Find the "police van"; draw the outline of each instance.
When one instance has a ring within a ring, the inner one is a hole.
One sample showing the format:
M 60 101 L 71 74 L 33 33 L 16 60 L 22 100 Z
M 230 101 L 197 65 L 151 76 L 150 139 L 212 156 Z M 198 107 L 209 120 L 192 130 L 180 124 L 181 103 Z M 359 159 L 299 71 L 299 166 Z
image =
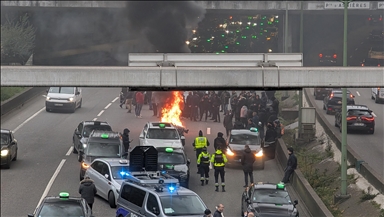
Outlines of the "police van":
M 383 88 L 377 87 L 379 88 L 372 88 L 371 93 L 372 93 L 371 97 L 374 101 L 375 99 L 375 103 L 383 102 L 384 100 L 384 88 Z
M 126 179 L 122 184 L 117 202 L 117 206 L 116 217 L 156 217 L 179 216 L 188 217 L 203 216 L 206 206 L 200 197 L 194 192 L 186 188 L 180 187 L 179 180 L 163 172 L 157 170 L 157 150 L 152 146 L 137 146 L 130 154 L 130 172 Z

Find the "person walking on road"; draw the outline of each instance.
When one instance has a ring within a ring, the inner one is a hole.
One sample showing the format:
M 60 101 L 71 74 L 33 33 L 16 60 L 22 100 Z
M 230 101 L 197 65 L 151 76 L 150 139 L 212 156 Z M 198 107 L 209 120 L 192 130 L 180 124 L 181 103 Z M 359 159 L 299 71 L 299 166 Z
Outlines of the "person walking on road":
M 250 178 L 250 182 L 252 183 L 254 182 L 253 171 L 253 165 L 255 161 L 255 156 L 252 152 L 249 146 L 250 145 L 245 145 L 245 149 L 241 159 L 241 163 L 243 168 L 245 184 L 243 187 L 247 187 L 248 185 L 248 175 Z
M 294 151 L 292 147 L 289 147 L 288 150 L 289 157 L 287 163 L 287 165 L 284 171 L 285 172 L 284 175 L 282 182 L 285 184 L 288 183 L 291 175 L 297 167 L 297 159 L 295 155 L 294 156 Z
M 206 147 L 204 147 L 203 149 L 202 147 L 202 151 L 199 155 L 197 161 L 198 168 L 200 173 L 200 176 L 201 186 L 204 186 L 204 181 L 207 185 L 209 181 L 209 173 L 210 155 L 208 152 Z
M 129 137 L 129 131 L 130 133 L 129 129 L 125 128 L 122 135 L 123 144 L 125 149 L 125 153 L 128 153 L 130 147 L 130 143 L 134 140 L 130 140 Z
M 223 139 L 223 134 L 222 132 L 218 132 L 217 138 L 215 138 L 214 143 L 214 148 L 216 151 L 219 147 L 221 150 L 225 150 L 226 148 L 226 142 L 224 138 Z
M 203 133 L 200 129 L 199 134 L 199 136 L 195 138 L 195 139 L 193 143 L 194 148 L 196 152 L 196 158 L 197 160 L 199 156 L 202 151 L 202 148 L 207 147 L 210 145 L 210 144 L 207 138 L 203 136 Z M 197 172 L 199 175 L 199 171 Z M 199 168 L 197 169 L 199 170 Z
M 136 94 L 136 101 L 135 114 L 137 118 L 142 118 L 141 113 L 142 107 L 144 103 L 144 94 L 140 91 L 139 90 Z
M 125 105 L 126 105 L 126 109 L 128 109 L 127 113 L 131 113 L 132 107 L 132 105 L 134 93 L 133 91 L 129 90 L 129 88 L 128 88 L 126 96 Z
M 214 217 L 224 217 L 223 210 L 224 212 L 224 208 L 223 204 L 220 204 L 216 206 L 216 210 L 213 216 Z
M 229 111 L 225 116 L 223 122 L 224 127 L 226 130 L 226 136 L 229 137 L 230 133 L 233 128 L 233 115 L 232 111 Z
M 81 197 L 85 199 L 92 211 L 92 209 L 93 205 L 95 196 L 97 192 L 96 188 L 94 184 L 94 181 L 87 176 L 80 182 L 79 193 L 81 196 Z
M 220 148 L 216 150 L 216 151 L 211 157 L 211 163 L 213 164 L 214 168 L 215 186 L 216 187 L 215 191 L 219 192 L 219 188 L 218 177 L 220 174 L 222 189 L 222 191 L 225 192 L 225 171 L 224 169 L 225 165 L 228 161 L 225 155 Z

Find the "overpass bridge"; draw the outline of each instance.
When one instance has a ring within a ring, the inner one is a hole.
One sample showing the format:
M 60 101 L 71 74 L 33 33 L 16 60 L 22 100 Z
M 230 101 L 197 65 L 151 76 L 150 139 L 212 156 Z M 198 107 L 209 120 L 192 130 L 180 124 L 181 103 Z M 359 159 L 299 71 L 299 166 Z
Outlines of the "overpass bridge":
M 196 3 L 208 10 L 254 10 L 258 11 L 273 10 L 278 11 L 282 10 L 297 11 L 301 10 L 301 4 L 303 4 L 303 10 L 308 11 L 343 9 L 342 3 L 339 1 L 197 1 Z M 60 7 L 101 8 L 121 8 L 126 7 L 126 1 L 1 1 L 1 7 L 15 6 L 20 7 Z M 349 9 L 368 10 L 380 10 L 384 9 L 384 1 L 354 1 L 349 4 Z
M 301 67 L 302 63 L 301 54 L 192 54 L 130 54 L 129 66 L 117 67 L 70 67 L 50 66 L 1 66 L 1 86 L 54 86 L 109 87 L 113 86 L 117 87 L 126 86 L 139 89 L 164 90 L 185 89 L 261 89 L 265 88 L 282 89 L 297 89 L 311 87 L 373 87 L 384 86 L 384 70 L 380 67 Z

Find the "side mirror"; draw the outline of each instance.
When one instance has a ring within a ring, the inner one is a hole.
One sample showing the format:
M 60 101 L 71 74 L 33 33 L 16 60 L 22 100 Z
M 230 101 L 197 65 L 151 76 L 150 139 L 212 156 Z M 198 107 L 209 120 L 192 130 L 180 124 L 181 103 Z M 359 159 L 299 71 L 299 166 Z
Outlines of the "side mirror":
M 28 217 L 34 217 L 34 214 L 28 214 Z
M 190 165 L 191 161 L 190 159 L 187 159 L 187 165 Z
M 75 133 L 77 135 L 82 135 L 80 133 L 76 128 Z
M 297 205 L 298 204 L 298 200 L 294 200 L 294 205 Z
M 107 174 L 106 174 L 103 176 L 107 179 L 109 179 L 109 175 Z

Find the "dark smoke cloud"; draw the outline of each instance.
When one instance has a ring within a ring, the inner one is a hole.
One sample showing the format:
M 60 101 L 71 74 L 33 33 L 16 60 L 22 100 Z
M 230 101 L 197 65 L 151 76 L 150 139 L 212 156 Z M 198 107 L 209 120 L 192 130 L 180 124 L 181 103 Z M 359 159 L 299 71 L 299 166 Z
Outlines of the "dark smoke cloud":
M 189 32 L 187 26 L 196 26 L 203 18 L 206 10 L 200 6 L 196 2 L 188 1 L 171 1 L 173 2 L 161 1 L 152 2 L 144 1 L 127 2 L 127 15 L 132 29 L 145 35 L 149 42 L 153 45 L 157 52 L 164 53 L 170 53 L 191 52 L 185 42 L 187 41 Z

